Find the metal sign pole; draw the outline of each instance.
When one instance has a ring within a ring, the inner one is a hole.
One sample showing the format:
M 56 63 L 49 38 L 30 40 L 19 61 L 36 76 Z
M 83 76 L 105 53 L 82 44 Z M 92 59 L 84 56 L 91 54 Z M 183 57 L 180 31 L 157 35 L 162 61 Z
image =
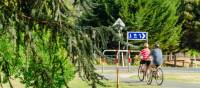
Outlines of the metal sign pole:
M 131 61 L 130 54 L 130 49 L 128 52 L 129 57 L 128 55 L 128 72 L 130 72 L 130 65 Z
M 119 56 L 118 58 L 119 53 L 120 52 L 116 51 L 117 52 L 116 57 L 116 71 L 117 79 L 117 83 L 116 88 L 119 88 L 119 62 L 118 64 L 119 60 Z
M 128 51 L 128 43 L 129 45 L 128 40 L 128 31 L 127 34 L 127 47 L 126 47 Z
M 102 65 L 102 74 L 104 71 L 104 58 L 101 59 Z
M 119 71 L 118 62 L 117 64 L 117 87 L 115 88 L 119 88 Z
M 117 26 L 118 28 L 119 35 L 120 39 L 119 44 L 119 49 L 120 51 L 120 47 L 121 35 L 121 31 L 123 28 L 124 26 L 125 28 L 125 25 L 123 21 L 119 18 L 118 18 L 113 25 L 113 26 Z M 124 63 L 123 62 L 123 64 L 124 64 Z
M 147 41 L 148 45 L 149 44 L 148 41 L 148 33 L 147 31 L 147 37 L 146 35 L 147 39 L 146 37 Z
M 118 43 L 118 49 L 120 52 L 120 46 L 121 37 L 120 33 L 121 35 L 120 30 L 120 26 L 118 24 L 118 32 L 120 39 Z M 119 56 L 120 58 L 120 53 Z M 123 62 L 122 63 L 123 65 Z
M 128 39 L 129 41 L 129 34 L 128 36 L 129 32 L 127 32 L 127 52 L 129 49 L 129 44 Z M 129 62 L 130 54 L 129 52 L 126 53 L 129 55 L 128 60 L 128 73 L 130 70 L 130 66 Z
M 128 39 L 129 41 L 128 37 L 129 39 L 128 31 L 127 34 L 127 50 L 129 50 L 129 44 Z M 128 67 L 128 71 L 129 73 L 130 66 L 129 64 Z M 130 53 L 127 52 L 127 54 L 131 55 L 130 54 Z M 128 59 L 129 59 L 129 58 L 128 57 Z

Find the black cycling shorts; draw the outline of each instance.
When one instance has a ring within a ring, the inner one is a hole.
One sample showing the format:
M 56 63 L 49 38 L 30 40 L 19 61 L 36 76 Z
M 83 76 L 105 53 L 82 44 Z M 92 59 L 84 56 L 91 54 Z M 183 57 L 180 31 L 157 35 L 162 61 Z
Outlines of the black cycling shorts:
M 151 61 L 148 61 L 142 60 L 141 59 L 140 64 L 146 64 L 148 67 L 151 63 Z

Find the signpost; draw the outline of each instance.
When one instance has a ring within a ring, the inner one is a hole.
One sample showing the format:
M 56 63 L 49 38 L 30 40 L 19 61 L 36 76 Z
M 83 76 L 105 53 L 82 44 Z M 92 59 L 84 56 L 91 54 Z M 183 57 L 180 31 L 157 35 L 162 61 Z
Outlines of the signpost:
M 121 41 L 121 31 L 123 28 L 124 26 L 125 28 L 125 25 L 123 21 L 119 18 L 117 20 L 113 25 L 113 26 L 117 26 L 118 27 L 118 31 L 120 39 Z M 118 56 L 118 52 L 117 50 L 117 54 L 116 59 L 117 57 L 116 61 L 117 59 L 116 68 L 117 72 L 116 70 L 117 78 L 117 83 L 116 87 L 119 88 L 119 70 L 118 63 L 119 65 L 118 61 L 119 63 L 118 59 L 119 60 Z M 119 40 L 119 45 L 118 49 L 120 52 L 120 42 Z
M 123 28 L 124 26 L 125 28 L 125 25 L 123 21 L 119 18 L 118 18 L 113 25 L 114 26 L 118 27 L 118 31 L 120 39 L 121 39 L 121 31 Z M 120 42 L 119 40 L 118 48 L 120 51 Z
M 128 59 L 129 64 L 128 71 L 129 71 L 130 64 L 131 60 L 130 55 L 130 51 L 128 51 L 128 43 L 129 45 L 128 40 L 148 40 L 148 33 L 146 32 L 127 32 L 127 50 L 129 54 Z M 117 83 L 116 88 L 119 88 L 119 69 L 118 64 L 119 66 L 119 60 L 120 56 L 119 56 L 121 51 L 120 48 L 120 40 L 119 43 L 118 50 L 114 50 L 116 51 L 116 60 L 115 58 L 116 62 L 116 69 L 117 79 Z M 118 27 L 118 31 L 120 39 L 121 41 L 121 32 L 123 28 L 124 26 L 125 28 L 125 25 L 123 21 L 119 18 L 118 17 L 117 21 L 112 25 Z M 123 62 L 123 57 L 122 60 Z M 123 65 L 124 67 L 124 62 Z

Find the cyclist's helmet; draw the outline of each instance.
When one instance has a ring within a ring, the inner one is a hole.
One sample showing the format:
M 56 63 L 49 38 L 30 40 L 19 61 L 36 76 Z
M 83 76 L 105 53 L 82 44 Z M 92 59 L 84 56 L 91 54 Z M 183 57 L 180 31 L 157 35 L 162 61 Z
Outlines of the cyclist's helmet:
M 159 44 L 157 43 L 155 43 L 154 47 L 157 48 L 159 48 Z
M 149 46 L 149 44 L 148 43 L 144 43 L 144 48 L 148 48 Z

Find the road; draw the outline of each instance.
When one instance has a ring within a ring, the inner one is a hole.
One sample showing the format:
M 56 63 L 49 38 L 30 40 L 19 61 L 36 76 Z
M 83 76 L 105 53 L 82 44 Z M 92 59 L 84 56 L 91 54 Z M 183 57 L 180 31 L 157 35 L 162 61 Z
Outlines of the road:
M 127 83 L 132 83 L 144 85 L 148 85 L 144 82 L 141 82 L 137 79 L 139 78 L 131 78 L 131 76 L 133 76 L 137 77 L 137 67 L 131 67 L 131 72 L 127 72 L 127 68 L 122 67 L 118 67 L 120 68 L 120 72 L 119 76 L 120 82 Z M 190 83 L 179 81 L 173 80 L 169 80 L 165 79 L 163 85 L 162 84 L 161 88 L 200 88 L 200 82 L 198 83 Z M 164 67 L 163 70 L 165 74 L 183 73 L 199 73 L 200 71 L 200 69 L 198 68 L 178 68 Z M 103 76 L 110 80 L 111 80 L 115 81 L 116 79 L 116 75 L 115 71 L 116 67 L 112 66 L 107 66 L 105 67 L 104 68 L 104 73 L 102 73 Z M 102 68 L 98 66 L 96 66 L 97 70 L 101 71 Z M 152 85 L 156 85 L 154 80 Z
M 172 72 L 179 73 L 200 73 L 200 68 L 189 68 L 175 67 L 162 67 L 163 71 L 167 73 L 169 72 L 170 73 L 174 73 Z M 104 65 L 103 70 L 114 70 L 117 68 L 114 66 L 105 66 Z M 128 71 L 128 67 L 126 65 L 125 67 L 119 66 L 119 70 L 122 71 Z M 135 67 L 131 66 L 130 68 L 130 72 L 136 72 L 137 71 L 138 67 L 134 66 Z M 102 71 L 102 66 L 95 66 L 97 70 L 101 71 L 100 70 Z

